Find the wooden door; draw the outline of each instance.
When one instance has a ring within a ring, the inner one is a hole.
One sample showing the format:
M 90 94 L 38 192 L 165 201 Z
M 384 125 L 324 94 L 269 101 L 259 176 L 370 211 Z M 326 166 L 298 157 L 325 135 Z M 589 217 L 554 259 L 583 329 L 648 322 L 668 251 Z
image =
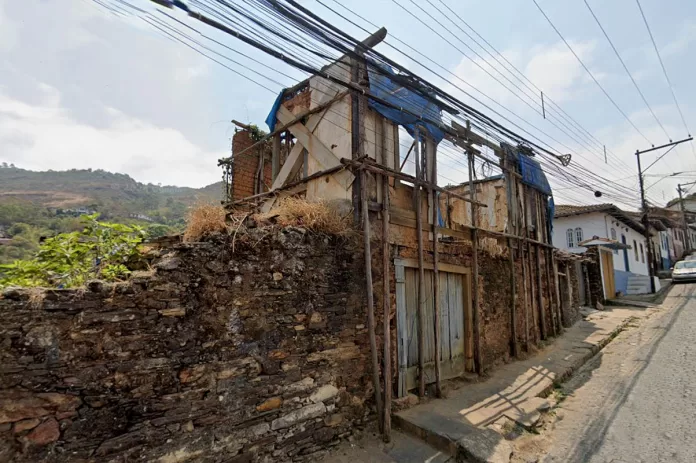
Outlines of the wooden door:
M 470 323 L 467 319 L 468 307 L 468 288 L 465 274 L 439 271 L 440 329 L 441 379 L 447 379 L 459 376 L 465 371 L 468 351 L 467 344 Z M 418 383 L 418 295 L 419 275 L 418 268 L 397 266 L 397 311 L 399 374 L 399 396 L 405 395 L 407 391 L 416 387 Z M 429 268 L 425 273 L 425 286 L 424 353 L 426 384 L 435 382 L 434 304 L 433 285 L 433 272 Z
M 600 249 L 601 259 L 604 291 L 606 299 L 613 299 L 616 294 L 614 275 L 613 257 L 613 253 L 609 251 L 601 250 Z

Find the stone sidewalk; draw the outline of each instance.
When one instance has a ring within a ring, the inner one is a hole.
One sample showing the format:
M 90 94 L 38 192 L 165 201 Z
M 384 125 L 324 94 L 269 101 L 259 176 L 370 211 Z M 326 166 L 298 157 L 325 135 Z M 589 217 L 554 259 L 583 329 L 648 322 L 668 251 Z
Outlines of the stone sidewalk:
M 324 463 L 343 463 L 370 461 L 393 463 L 463 461 L 490 462 L 509 462 L 512 448 L 502 435 L 501 422 L 513 422 L 528 428 L 534 426 L 543 411 L 550 409 L 553 405 L 546 397 L 556 384 L 563 381 L 598 352 L 635 318 L 642 318 L 655 309 L 631 307 L 609 307 L 604 311 L 594 311 L 529 358 L 512 362 L 493 369 L 488 378 L 479 382 L 459 384 L 449 382 L 443 390 L 444 399 L 432 399 L 394 415 L 394 442 L 383 445 L 375 434 L 339 449 L 326 459 Z M 402 434 L 409 434 L 417 439 Z

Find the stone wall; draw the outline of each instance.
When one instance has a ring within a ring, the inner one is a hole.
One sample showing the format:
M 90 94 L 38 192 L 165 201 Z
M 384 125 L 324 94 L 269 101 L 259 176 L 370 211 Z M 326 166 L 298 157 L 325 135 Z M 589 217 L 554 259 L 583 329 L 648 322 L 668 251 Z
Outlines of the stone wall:
M 244 235 L 166 249 L 154 262 L 155 270 L 119 284 L 92 283 L 84 290 L 24 291 L 6 290 L 0 300 L 0 461 L 220 461 L 231 462 L 315 460 L 327 449 L 363 426 L 371 409 L 364 404 L 372 398 L 367 374 L 369 349 L 365 325 L 361 252 L 342 240 L 311 234 L 302 229 L 289 228 L 281 231 L 253 230 Z

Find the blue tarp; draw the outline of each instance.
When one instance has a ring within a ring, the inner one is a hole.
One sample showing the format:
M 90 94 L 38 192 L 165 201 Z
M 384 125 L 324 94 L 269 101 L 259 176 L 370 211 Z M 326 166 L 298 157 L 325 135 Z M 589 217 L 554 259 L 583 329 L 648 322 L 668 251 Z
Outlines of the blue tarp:
M 405 113 L 400 110 L 379 103 L 370 98 L 368 102 L 369 107 L 373 109 L 388 119 L 404 127 L 413 137 L 415 126 L 424 127 L 437 144 L 443 139 L 445 134 L 436 124 L 424 122 L 409 113 L 413 113 L 425 119 L 442 124 L 441 111 L 437 104 L 418 93 L 404 87 L 389 77 L 397 75 L 391 67 L 368 59 L 368 73 L 370 85 L 370 92 L 377 97 L 409 112 Z
M 279 94 L 274 103 L 265 121 L 271 133 L 275 130 L 275 126 L 277 121 L 276 114 L 283 100 L 283 97 L 286 89 L 282 89 Z
M 548 195 L 552 195 L 551 188 L 545 175 L 539 163 L 531 157 L 521 153 L 517 153 L 517 159 L 523 183 Z

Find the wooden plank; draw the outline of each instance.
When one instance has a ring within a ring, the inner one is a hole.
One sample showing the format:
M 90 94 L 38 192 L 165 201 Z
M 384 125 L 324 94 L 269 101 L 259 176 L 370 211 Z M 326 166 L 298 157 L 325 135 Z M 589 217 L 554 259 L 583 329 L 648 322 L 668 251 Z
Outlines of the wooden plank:
M 450 313 L 450 349 L 452 358 L 464 355 L 465 347 L 464 324 L 465 308 L 463 296 L 462 277 L 451 273 L 448 277 L 448 289 Z
M 552 250 L 551 252 L 550 250 L 551 256 L 552 267 L 554 272 L 554 278 L 555 294 L 557 310 L 556 320 L 557 328 L 557 332 L 560 334 L 563 330 L 561 319 L 562 315 L 562 310 L 560 294 L 560 284 L 558 268 L 558 263 Z
M 443 272 L 451 273 L 464 274 L 469 274 L 472 272 L 470 268 L 458 265 L 443 263 L 439 263 L 439 270 Z M 395 260 L 395 262 L 408 268 L 413 268 L 418 269 L 418 259 L 400 258 Z M 432 263 L 424 262 L 423 267 L 427 270 L 432 270 L 433 268 Z
M 389 241 L 389 202 L 390 198 L 389 183 L 389 176 L 382 176 L 382 240 L 383 280 L 382 284 L 383 288 L 383 357 L 384 381 L 385 385 L 384 390 L 384 427 L 385 439 L 389 440 L 391 431 L 391 411 L 392 391 L 391 356 L 390 296 Z
M 340 164 L 340 159 L 317 137 L 313 133 L 305 124 L 298 123 L 289 127 L 289 129 L 297 139 L 299 143 L 304 146 L 312 157 L 325 169 L 333 167 Z M 333 176 L 338 182 L 338 183 L 347 190 L 353 182 L 354 177 L 349 171 L 343 171 Z M 278 120 L 282 122 L 293 120 L 293 115 L 288 109 L 281 105 L 277 113 Z
M 441 338 L 440 343 L 441 361 L 447 361 L 451 359 L 450 337 L 449 332 L 450 321 L 449 312 L 450 312 L 448 296 L 448 279 L 450 274 L 446 272 L 439 272 L 439 294 L 441 311 L 440 326 Z
M 470 197 L 474 202 L 471 203 L 472 240 L 473 253 L 472 254 L 472 265 L 473 269 L 472 284 L 473 341 L 474 343 L 474 359 L 475 369 L 478 374 L 482 374 L 483 370 L 480 323 L 479 310 L 479 285 L 478 250 L 478 235 L 477 224 L 478 208 L 476 202 L 476 189 L 473 181 L 474 167 L 474 155 L 469 153 L 468 156 L 468 162 Z M 470 124 L 467 120 L 467 133 L 470 133 Z
M 510 341 L 512 356 L 517 358 L 518 354 L 517 326 L 516 311 L 517 304 L 516 281 L 516 270 L 514 258 L 514 250 L 512 244 L 512 239 L 509 239 L 509 252 L 510 274 L 511 302 L 511 311 L 510 315 L 511 331 Z
M 398 397 L 403 397 L 407 394 L 406 377 L 406 373 L 408 366 L 408 339 L 407 306 L 406 279 L 405 269 L 403 265 L 395 262 L 396 309 L 397 327 L 397 340 L 398 378 L 398 389 L 397 393 Z
M 436 346 L 434 336 L 434 331 L 432 328 L 434 325 L 434 302 L 433 271 L 425 271 L 425 285 L 424 283 L 425 294 L 424 326 L 428 329 L 424 329 L 424 359 L 425 363 L 433 363 L 435 360 Z M 426 383 L 430 383 L 435 381 L 435 377 L 426 378 Z
M 406 269 L 406 285 L 407 295 L 406 299 L 407 305 L 407 326 L 408 360 L 407 367 L 418 366 L 418 332 L 417 328 L 418 318 L 418 269 L 409 269 Z
M 442 397 L 441 386 L 441 355 L 440 346 L 441 342 L 440 319 L 441 315 L 439 283 L 440 283 L 438 264 L 439 257 L 438 240 L 439 242 L 437 230 L 439 223 L 438 210 L 439 212 L 439 201 L 437 198 L 437 194 L 433 189 L 429 189 L 429 196 L 430 206 L 432 213 L 432 231 L 433 265 L 433 289 L 434 311 L 434 321 L 433 325 L 434 331 L 435 357 L 435 367 L 436 397 Z M 429 179 L 431 183 L 437 185 L 437 163 L 436 144 L 430 137 L 426 137 L 426 141 L 428 159 L 429 175 Z
M 272 182 L 274 182 L 278 175 L 280 168 L 280 159 L 281 141 L 281 137 L 280 132 L 273 136 L 272 157 Z
M 421 191 L 420 182 L 421 182 L 419 142 L 419 130 L 416 126 L 414 138 L 416 140 L 414 153 L 415 157 L 416 181 L 414 193 L 416 193 L 415 199 L 416 219 L 417 249 L 419 265 L 419 285 L 418 292 L 419 320 L 418 327 L 419 341 L 418 345 L 419 367 L 419 387 L 418 391 L 419 397 L 425 397 L 425 373 L 424 369 L 425 359 L 424 342 L 425 320 L 425 291 L 424 287 L 425 281 L 423 262 L 423 229 L 421 207 Z
M 437 234 L 454 237 L 465 240 L 471 240 L 471 231 L 467 230 L 454 230 L 447 228 L 436 227 Z M 390 215 L 390 223 L 415 229 L 417 226 L 417 222 L 415 219 L 411 219 L 392 212 Z M 430 231 L 430 224 L 421 224 L 421 230 L 426 231 Z
M 539 318 L 539 324 L 540 328 L 541 338 L 543 340 L 547 339 L 547 334 L 545 322 L 545 313 L 543 303 L 542 271 L 542 267 L 541 256 L 542 251 L 540 247 L 536 245 L 536 261 L 537 291 L 538 300 Z
M 525 331 L 524 338 L 526 352 L 530 352 L 529 320 L 529 309 L 530 305 L 528 295 L 527 262 L 526 253 L 527 255 L 527 244 L 524 240 L 520 240 L 519 245 L 521 250 L 520 255 L 522 266 L 523 294 L 524 320 Z

